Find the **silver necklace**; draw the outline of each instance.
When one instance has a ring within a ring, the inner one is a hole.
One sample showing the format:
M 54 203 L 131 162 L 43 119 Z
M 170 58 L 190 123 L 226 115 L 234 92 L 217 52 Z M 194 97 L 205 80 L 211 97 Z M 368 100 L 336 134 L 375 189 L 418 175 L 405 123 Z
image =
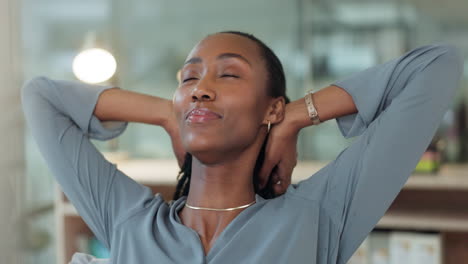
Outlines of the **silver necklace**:
M 255 203 L 256 202 L 254 199 L 254 201 L 248 204 L 236 207 L 229 208 L 225 208 L 219 209 L 213 208 L 199 207 L 188 205 L 186 202 L 185 204 L 188 208 L 200 210 L 204 210 L 221 211 L 230 211 L 247 207 Z

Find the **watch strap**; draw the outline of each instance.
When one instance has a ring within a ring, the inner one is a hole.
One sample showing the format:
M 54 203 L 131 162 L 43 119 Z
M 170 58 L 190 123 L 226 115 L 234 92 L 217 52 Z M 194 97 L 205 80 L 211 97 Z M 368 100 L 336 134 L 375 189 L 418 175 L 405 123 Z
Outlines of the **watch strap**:
M 314 125 L 317 125 L 321 123 L 321 122 L 319 118 L 318 113 L 314 105 L 313 98 L 312 100 L 312 95 L 313 91 L 312 90 L 308 90 L 310 91 L 307 91 L 305 97 L 305 101 L 310 119 L 311 119 Z

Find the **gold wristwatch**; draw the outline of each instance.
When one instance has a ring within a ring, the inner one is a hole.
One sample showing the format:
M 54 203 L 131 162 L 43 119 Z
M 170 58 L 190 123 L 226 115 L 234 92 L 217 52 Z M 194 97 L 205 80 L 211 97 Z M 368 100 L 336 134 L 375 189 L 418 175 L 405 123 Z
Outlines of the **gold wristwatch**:
M 314 125 L 317 125 L 321 123 L 321 122 L 319 119 L 319 117 L 316 109 L 313 102 L 312 97 L 312 93 L 313 93 L 312 89 L 311 89 L 307 91 L 305 95 L 305 101 L 310 119 L 311 119 Z

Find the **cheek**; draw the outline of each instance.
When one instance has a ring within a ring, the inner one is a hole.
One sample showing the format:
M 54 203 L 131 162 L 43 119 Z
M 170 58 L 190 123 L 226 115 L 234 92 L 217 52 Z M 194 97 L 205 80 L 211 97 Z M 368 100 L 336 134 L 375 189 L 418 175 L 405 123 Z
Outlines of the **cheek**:
M 232 134 L 241 134 L 246 136 L 250 136 L 258 134 L 258 128 L 262 121 L 262 114 L 257 101 L 252 97 L 246 97 L 241 100 L 232 103 L 227 109 L 229 109 L 226 116 L 229 127 L 227 133 L 230 133 L 229 130 L 236 131 Z

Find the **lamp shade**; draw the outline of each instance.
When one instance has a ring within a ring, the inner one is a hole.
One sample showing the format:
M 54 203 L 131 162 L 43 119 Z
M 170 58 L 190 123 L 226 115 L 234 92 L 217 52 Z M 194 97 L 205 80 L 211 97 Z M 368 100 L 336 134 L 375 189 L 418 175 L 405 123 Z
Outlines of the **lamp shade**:
M 117 64 L 115 59 L 113 55 L 106 50 L 99 48 L 90 48 L 82 51 L 74 58 L 72 67 L 74 75 L 80 80 L 87 83 L 99 83 L 104 82 L 110 79 L 115 73 L 117 68 Z

